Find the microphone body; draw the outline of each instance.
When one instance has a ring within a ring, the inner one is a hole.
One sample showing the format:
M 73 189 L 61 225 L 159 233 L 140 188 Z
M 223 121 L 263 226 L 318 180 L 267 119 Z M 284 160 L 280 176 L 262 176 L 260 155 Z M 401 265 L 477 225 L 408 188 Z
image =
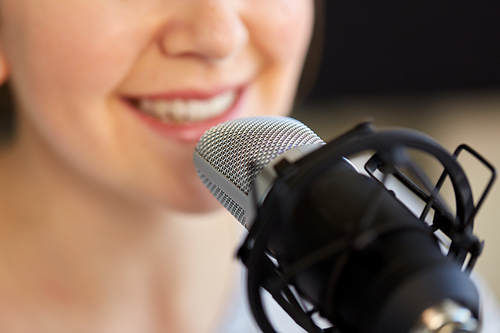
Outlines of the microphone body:
M 479 312 L 477 291 L 468 276 L 462 273 L 460 265 L 448 257 L 443 256 L 430 228 L 416 218 L 413 214 L 379 183 L 357 172 L 345 163 L 339 162 L 318 178 L 305 190 L 291 214 L 291 221 L 275 226 L 269 241 L 269 245 L 284 271 L 298 261 L 336 242 L 354 244 L 350 253 L 338 252 L 296 274 L 290 283 L 294 285 L 302 296 L 318 308 L 320 314 L 334 323 L 343 332 L 369 332 L 374 333 L 409 332 L 426 309 L 447 299 L 453 300 L 468 309 L 477 317 Z M 371 218 L 370 229 L 358 235 L 355 228 L 364 217 L 365 211 L 360 208 L 370 206 L 373 200 L 377 200 L 377 209 Z
M 478 294 L 459 260 L 443 255 L 432 228 L 418 218 L 380 182 L 362 174 L 344 157 L 350 148 L 360 146 L 371 150 L 369 137 L 362 143 L 352 142 L 352 135 L 341 137 L 327 145 L 303 124 L 287 117 L 250 117 L 221 124 L 206 132 L 195 149 L 194 162 L 201 179 L 218 199 L 250 232 L 238 255 L 249 268 L 249 296 L 253 313 L 264 332 L 275 332 L 265 316 L 255 283 L 269 291 L 298 324 L 310 332 L 413 333 L 477 332 L 479 315 Z M 457 214 L 467 221 L 471 205 L 468 184 L 459 171 L 449 173 L 459 189 L 457 196 Z M 403 136 L 402 145 L 437 149 L 433 142 L 421 144 L 420 136 Z M 329 330 L 321 330 L 311 319 L 311 313 L 317 313 L 335 325 Z M 429 204 L 439 211 L 442 204 L 431 195 Z M 295 301 L 288 285 L 296 289 L 301 300 Z M 312 309 L 299 308 L 302 300 L 312 305 Z M 439 318 L 448 318 L 433 328 Z M 450 170 L 456 170 L 451 158 Z M 436 152 L 442 161 L 447 158 Z M 469 234 L 472 227 L 464 228 Z

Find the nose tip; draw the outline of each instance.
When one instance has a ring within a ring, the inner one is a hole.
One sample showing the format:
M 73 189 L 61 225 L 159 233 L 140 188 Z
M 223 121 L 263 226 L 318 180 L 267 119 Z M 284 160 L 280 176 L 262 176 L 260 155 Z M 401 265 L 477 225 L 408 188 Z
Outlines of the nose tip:
M 227 5 L 223 6 L 219 4 L 203 6 L 199 4 L 190 10 L 187 10 L 185 14 L 173 24 L 168 25 L 161 37 L 161 46 L 162 50 L 166 55 L 173 56 L 184 56 L 188 55 L 217 60 L 228 58 L 248 42 L 248 32 L 244 23 L 236 9 L 232 8 Z

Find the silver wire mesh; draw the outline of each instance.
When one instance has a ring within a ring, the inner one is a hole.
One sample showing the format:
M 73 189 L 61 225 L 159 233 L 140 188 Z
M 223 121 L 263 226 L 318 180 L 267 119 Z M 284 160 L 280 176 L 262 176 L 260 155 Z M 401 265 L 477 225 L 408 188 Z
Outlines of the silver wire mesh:
M 197 153 L 217 171 L 244 193 L 248 195 L 252 187 L 253 180 L 269 162 L 284 152 L 298 146 L 314 144 L 325 144 L 323 140 L 305 125 L 292 118 L 276 116 L 256 116 L 232 120 L 213 127 L 203 135 L 195 149 Z M 200 177 L 212 193 L 240 222 L 244 223 L 244 210 L 209 180 L 198 170 Z

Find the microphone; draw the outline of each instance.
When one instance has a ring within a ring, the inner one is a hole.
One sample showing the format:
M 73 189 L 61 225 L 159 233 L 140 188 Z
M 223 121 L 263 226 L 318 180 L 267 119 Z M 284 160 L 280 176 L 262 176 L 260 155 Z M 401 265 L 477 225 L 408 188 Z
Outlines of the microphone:
M 194 152 L 194 163 L 201 179 L 214 196 L 250 231 L 237 254 L 248 269 L 247 287 L 251 309 L 258 324 L 265 333 L 276 332 L 263 308 L 260 294 L 261 288 L 266 289 L 292 318 L 308 332 L 434 333 L 457 332 L 478 332 L 480 325 L 479 297 L 469 275 L 482 248 L 482 243 L 472 234 L 473 220 L 495 180 L 495 169 L 473 149 L 463 144 L 451 155 L 432 139 L 420 133 L 407 130 L 376 131 L 370 124 L 364 123 L 327 144 L 299 121 L 287 117 L 262 116 L 232 120 L 209 129 L 201 138 Z M 493 174 L 478 202 L 474 204 L 468 179 L 456 159 L 463 150 L 468 152 L 486 165 Z M 385 185 L 388 179 L 397 180 L 425 204 L 418 217 Z M 434 186 L 413 157 L 414 151 L 426 153 L 434 158 L 444 167 L 444 172 Z M 446 179 L 451 181 L 455 195 L 455 213 L 451 212 L 439 192 Z M 365 166 L 368 176 L 360 174 L 347 157 L 367 152 L 372 155 Z M 326 328 L 317 321 L 318 316 L 329 321 Z M 444 243 L 448 254 L 443 254 Z

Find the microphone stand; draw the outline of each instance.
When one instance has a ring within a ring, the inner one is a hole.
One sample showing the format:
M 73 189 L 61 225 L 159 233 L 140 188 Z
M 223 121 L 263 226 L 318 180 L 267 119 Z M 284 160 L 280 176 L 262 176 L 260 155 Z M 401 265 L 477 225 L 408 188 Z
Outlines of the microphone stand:
M 422 226 L 430 229 L 436 235 L 444 235 L 452 241 L 446 256 L 463 269 L 463 275 L 468 277 L 484 246 L 472 232 L 474 219 L 496 179 L 496 170 L 489 162 L 467 145 L 460 145 L 452 156 L 433 140 L 419 133 L 405 130 L 377 131 L 368 123 L 363 123 L 293 164 L 283 160 L 274 167 L 279 175 L 262 205 L 256 207 L 257 215 L 248 235 L 237 254 L 248 269 L 247 290 L 251 309 L 258 324 L 264 333 L 276 333 L 264 309 L 261 297 L 261 289 L 266 289 L 296 323 L 310 333 L 351 333 L 359 331 L 349 328 L 337 312 L 326 311 L 323 304 L 312 304 L 310 299 L 297 291 L 293 284 L 296 275 L 334 256 L 338 258 L 328 279 L 327 293 L 334 297 L 340 275 L 354 253 L 367 248 L 381 238 L 382 234 L 373 228 L 373 220 L 379 204 L 379 189 L 373 192 L 358 224 L 352 233 L 339 238 L 285 267 L 274 256 L 270 241 L 278 228 L 286 228 L 292 219 L 294 209 L 308 185 L 342 159 L 366 150 L 376 151 L 364 168 L 370 177 L 383 185 L 388 176 L 392 176 L 426 204 L 418 219 L 422 221 Z M 428 307 L 414 322 L 406 323 L 412 333 L 477 332 L 479 312 L 476 305 L 466 306 L 448 299 Z M 469 153 L 489 169 L 491 176 L 477 204 L 473 203 L 471 190 L 465 174 L 457 161 L 459 154 L 465 151 Z M 408 153 L 409 148 L 424 152 L 434 157 L 443 165 L 444 171 L 436 184 L 432 185 L 427 176 Z M 455 217 L 447 208 L 439 194 L 445 179 L 450 179 L 455 192 L 456 206 Z M 317 323 L 317 318 L 326 316 L 332 324 L 322 328 Z M 424 185 L 423 189 L 410 177 L 400 170 L 409 169 L 419 183 Z M 429 227 L 425 222 L 432 209 L 435 217 Z M 441 318 L 440 324 L 434 328 L 437 318 Z M 376 178 L 376 172 L 383 174 L 381 179 Z M 394 230 L 400 227 L 391 225 Z

